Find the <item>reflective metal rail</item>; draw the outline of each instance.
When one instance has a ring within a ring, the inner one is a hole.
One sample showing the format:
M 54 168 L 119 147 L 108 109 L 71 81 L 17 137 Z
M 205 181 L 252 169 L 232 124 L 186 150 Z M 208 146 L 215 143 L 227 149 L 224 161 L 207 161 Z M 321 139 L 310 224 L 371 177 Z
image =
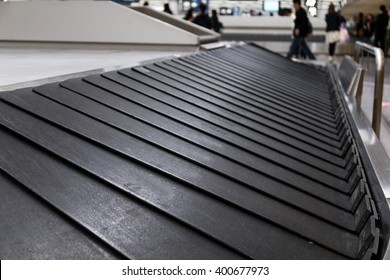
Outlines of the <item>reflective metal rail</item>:
M 355 46 L 355 60 L 360 64 L 360 58 L 365 50 L 366 53 L 375 55 L 376 68 L 375 81 L 375 89 L 373 111 L 372 126 L 378 138 L 380 138 L 381 111 L 382 111 L 383 88 L 384 84 L 384 55 L 383 51 L 379 48 L 374 47 L 368 44 L 358 41 Z
M 349 110 L 351 119 L 356 126 L 362 142 L 359 147 L 362 155 L 367 159 L 362 162 L 370 162 L 374 172 L 369 172 L 370 176 L 374 173 L 377 179 L 370 178 L 378 181 L 380 184 L 374 183 L 375 187 L 372 190 L 372 196 L 376 202 L 379 215 L 381 218 L 383 232 L 382 239 L 382 252 L 378 253 L 379 258 L 383 259 L 390 260 L 390 232 L 389 234 L 390 226 L 390 160 L 382 145 L 376 136 L 374 131 L 370 127 L 369 121 L 361 109 L 358 97 L 359 92 L 355 95 L 350 93 L 349 88 L 344 86 L 341 78 L 340 80 L 340 72 L 337 73 L 332 67 L 329 67 L 329 71 L 331 75 L 332 81 L 336 84 L 339 91 Z

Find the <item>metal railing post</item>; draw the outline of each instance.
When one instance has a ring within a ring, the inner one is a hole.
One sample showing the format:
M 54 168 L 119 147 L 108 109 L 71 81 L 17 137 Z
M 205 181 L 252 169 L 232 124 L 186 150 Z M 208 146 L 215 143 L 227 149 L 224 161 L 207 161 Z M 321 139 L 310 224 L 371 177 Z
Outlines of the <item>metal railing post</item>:
M 369 57 L 369 53 L 375 55 L 376 68 L 375 79 L 375 84 L 374 103 L 373 108 L 372 127 L 376 134 L 379 139 L 380 135 L 381 118 L 382 110 L 382 106 L 384 83 L 384 68 L 385 64 L 384 55 L 383 51 L 379 48 L 374 47 L 365 43 L 358 41 L 355 45 L 355 58 L 356 62 L 360 63 L 359 60 L 361 54 L 364 49 Z M 367 61 L 369 58 L 367 56 Z
M 379 139 L 380 131 L 381 120 L 382 110 L 383 93 L 384 85 L 384 65 L 385 61 L 384 58 L 384 54 L 382 50 L 376 47 L 375 52 L 376 65 L 375 86 L 374 104 L 373 113 L 373 119 L 372 126 L 375 132 Z

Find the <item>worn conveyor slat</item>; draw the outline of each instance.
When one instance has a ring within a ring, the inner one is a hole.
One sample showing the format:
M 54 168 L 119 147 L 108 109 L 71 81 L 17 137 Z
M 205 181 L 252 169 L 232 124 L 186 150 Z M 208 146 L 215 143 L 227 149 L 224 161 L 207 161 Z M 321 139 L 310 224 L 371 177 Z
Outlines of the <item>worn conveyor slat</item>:
M 259 142 L 266 138 L 270 138 L 274 141 L 277 140 L 295 148 L 305 151 L 310 154 L 321 158 L 337 165 L 344 167 L 347 163 L 341 156 L 342 152 L 335 148 L 329 148 L 333 153 L 300 141 L 286 135 L 272 131 L 270 136 L 267 132 L 271 130 L 256 130 L 245 125 L 242 121 L 238 120 L 234 114 L 230 113 L 221 115 L 216 113 L 217 107 L 213 110 L 199 106 L 196 102 L 186 101 L 191 96 L 182 95 L 182 99 L 178 96 L 176 91 L 161 91 L 160 89 L 163 85 L 153 87 L 149 85 L 150 80 L 146 80 L 145 76 L 134 71 L 130 73 L 122 71 L 126 76 L 119 75 L 118 73 L 109 73 L 102 75 L 105 77 L 128 87 L 142 93 L 143 95 L 151 97 L 159 101 L 184 111 L 195 116 L 197 116 L 211 123 L 221 127 L 221 129 L 229 130 L 243 137 L 248 138 L 255 142 Z
M 325 132 L 315 126 L 309 126 L 305 122 L 292 120 L 287 117 L 281 118 L 277 116 L 281 113 L 269 113 L 266 111 L 271 111 L 266 106 L 262 106 L 264 110 L 260 110 L 250 103 L 246 103 L 232 97 L 224 95 L 216 91 L 211 90 L 195 82 L 191 82 L 188 78 L 184 78 L 166 71 L 162 71 L 160 68 L 153 65 L 148 65 L 143 68 L 151 71 L 144 74 L 149 77 L 153 78 L 167 85 L 171 85 L 187 94 L 193 95 L 197 97 L 217 105 L 218 106 L 231 111 L 249 120 L 252 120 L 256 122 L 260 125 L 264 125 L 293 136 L 298 132 L 302 134 L 302 136 L 298 136 L 299 139 L 304 139 L 308 142 L 313 141 L 320 141 L 326 144 L 338 147 L 340 145 L 338 136 Z M 297 121 L 297 125 L 293 123 Z M 308 126 L 307 130 L 305 126 Z
M 252 88 L 247 85 L 240 85 L 233 81 L 229 82 L 229 80 L 224 77 L 218 76 L 211 77 L 207 72 L 204 74 L 199 72 L 197 68 L 192 69 L 188 65 L 184 65 L 175 61 L 165 62 L 163 63 L 166 64 L 177 69 L 179 71 L 187 74 L 193 77 L 196 77 L 204 82 L 201 83 L 209 84 L 217 88 L 220 88 L 228 90 L 238 95 L 248 96 L 256 102 L 261 102 L 262 99 L 274 102 L 283 108 L 287 108 L 301 114 L 305 117 L 311 117 L 310 119 L 317 121 L 323 128 L 333 129 L 336 133 L 336 124 L 334 119 L 328 118 L 326 116 L 322 116 L 316 110 L 306 107 L 290 105 L 290 103 L 294 104 L 294 99 L 283 95 L 272 89 L 267 89 L 267 92 L 259 91 L 259 88 Z
M 308 156 L 288 148 L 288 146 L 283 146 L 287 151 L 287 156 L 281 153 L 277 148 L 282 146 L 272 146 L 273 142 L 269 141 L 270 145 L 276 149 L 271 149 L 264 146 L 258 147 L 244 138 L 237 137 L 233 138 L 229 137 L 218 128 L 214 129 L 210 124 L 204 124 L 196 119 L 186 115 L 182 112 L 168 108 L 166 110 L 162 110 L 167 107 L 157 103 L 155 107 L 151 100 L 136 99 L 137 93 L 131 95 L 126 93 L 126 88 L 112 82 L 111 83 L 97 77 L 93 78 L 90 76 L 89 81 L 93 80 L 96 85 L 105 85 L 110 87 L 116 95 L 108 96 L 105 91 L 78 80 L 72 80 L 61 83 L 64 87 L 92 99 L 126 113 L 136 118 L 160 128 L 203 147 L 215 151 L 219 151 L 221 155 L 229 156 L 226 151 L 230 150 L 235 151 L 230 158 L 245 163 L 251 166 L 256 166 L 256 159 L 258 156 L 267 158 L 272 161 L 276 160 L 291 169 L 294 169 L 301 173 L 305 174 L 309 171 L 316 173 L 319 168 L 323 171 L 346 180 L 349 174 L 348 170 L 343 169 L 322 161 L 320 159 Z M 175 119 L 170 116 L 174 114 L 181 117 Z M 349 167 L 352 171 L 353 164 Z M 205 128 L 206 125 L 211 128 Z M 289 150 L 292 151 L 290 156 Z

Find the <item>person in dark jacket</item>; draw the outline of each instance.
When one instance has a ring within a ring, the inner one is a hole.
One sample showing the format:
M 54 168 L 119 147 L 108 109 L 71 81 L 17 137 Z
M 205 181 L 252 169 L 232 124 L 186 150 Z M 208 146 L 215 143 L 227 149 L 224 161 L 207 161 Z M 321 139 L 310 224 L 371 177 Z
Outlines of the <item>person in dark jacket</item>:
M 371 38 L 373 35 L 375 30 L 375 26 L 374 17 L 372 14 L 368 14 L 365 22 L 363 27 L 364 29 L 364 38 L 365 42 L 370 43 L 371 43 Z
M 355 27 L 356 29 L 356 35 L 359 39 L 363 39 L 364 37 L 364 15 L 361 11 L 358 16 L 358 20 Z
M 305 39 L 309 32 L 309 22 L 306 11 L 301 7 L 301 0 L 293 0 L 294 8 L 296 12 L 296 18 L 294 21 L 293 40 L 286 58 L 291 58 L 295 53 L 299 52 L 300 47 L 305 56 L 312 60 L 316 59 L 311 51 L 308 46 Z
M 219 21 L 217 12 L 216 10 L 212 10 L 211 22 L 212 28 L 215 32 L 220 33 L 221 33 L 221 29 L 223 28 L 223 24 Z
M 167 13 L 172 15 L 173 14 L 170 8 L 169 3 L 165 3 L 164 5 L 164 9 L 163 12 Z
M 193 23 L 204 27 L 210 29 L 212 28 L 212 25 L 211 20 L 209 16 L 206 12 L 207 7 L 206 6 L 203 2 L 199 6 L 200 14 L 197 15 L 193 21 Z
M 192 21 L 193 19 L 193 10 L 191 7 L 187 12 L 184 18 L 183 19 L 187 21 Z
M 337 42 L 340 40 L 340 29 L 341 19 L 339 15 L 335 10 L 335 6 L 331 3 L 328 7 L 328 13 L 327 13 L 325 18 L 326 22 L 326 40 L 329 45 L 328 49 L 329 57 L 329 61 L 333 61 Z
M 387 27 L 389 23 L 389 17 L 388 12 L 385 6 L 381 4 L 380 9 L 381 13 L 377 16 L 375 23 L 375 46 L 380 47 L 384 52 L 385 50 L 385 41 L 387 33 Z

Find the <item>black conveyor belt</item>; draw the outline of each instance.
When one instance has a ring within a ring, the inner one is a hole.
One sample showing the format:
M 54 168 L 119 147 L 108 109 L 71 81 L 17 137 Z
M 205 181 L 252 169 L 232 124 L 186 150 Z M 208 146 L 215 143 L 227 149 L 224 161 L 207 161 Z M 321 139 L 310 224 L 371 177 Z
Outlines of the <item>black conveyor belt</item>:
M 378 238 L 375 211 L 355 141 L 337 92 L 331 83 L 328 72 L 292 62 L 278 55 L 253 45 L 241 45 L 159 62 L 137 67 L 0 94 L 0 209 L 0 259 L 114 259 L 119 258 L 142 259 L 349 259 L 370 258 Z

